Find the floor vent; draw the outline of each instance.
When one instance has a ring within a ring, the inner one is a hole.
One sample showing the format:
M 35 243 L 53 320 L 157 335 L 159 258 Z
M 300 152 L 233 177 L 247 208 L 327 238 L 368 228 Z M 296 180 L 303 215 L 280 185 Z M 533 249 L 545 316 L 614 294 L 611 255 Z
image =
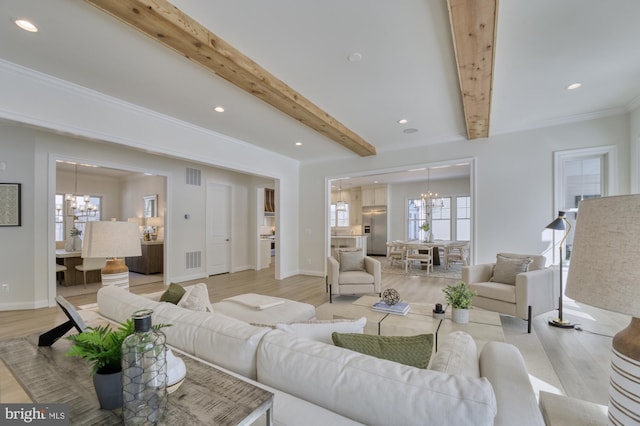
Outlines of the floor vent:
M 193 168 L 186 168 L 186 170 L 185 183 L 188 185 L 201 186 L 201 170 Z
M 201 251 L 196 251 L 192 252 L 187 252 L 186 255 L 186 269 L 191 269 L 200 268 L 201 266 Z

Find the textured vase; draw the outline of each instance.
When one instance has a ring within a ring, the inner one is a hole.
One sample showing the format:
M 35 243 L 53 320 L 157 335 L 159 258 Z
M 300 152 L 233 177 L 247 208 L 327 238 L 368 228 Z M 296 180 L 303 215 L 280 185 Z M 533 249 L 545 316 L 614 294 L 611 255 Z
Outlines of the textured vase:
M 105 374 L 97 373 L 93 375 L 93 380 L 94 386 L 101 408 L 107 410 L 112 410 L 116 408 L 122 407 L 122 372 L 115 372 L 117 373 Z
M 452 321 L 455 323 L 459 323 L 461 324 L 468 323 L 469 319 L 469 309 L 465 309 L 453 308 L 452 311 Z
M 135 332 L 124 340 L 122 347 L 122 381 L 123 419 L 125 425 L 153 425 L 160 421 L 166 409 L 167 399 L 167 372 L 165 336 L 162 332 L 155 330 L 151 327 L 151 310 L 141 310 L 133 313 Z

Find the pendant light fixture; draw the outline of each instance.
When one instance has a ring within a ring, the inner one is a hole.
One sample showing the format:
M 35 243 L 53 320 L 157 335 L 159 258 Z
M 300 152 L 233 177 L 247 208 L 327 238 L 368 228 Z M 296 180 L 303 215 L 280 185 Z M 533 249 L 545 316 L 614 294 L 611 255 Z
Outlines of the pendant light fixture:
M 336 202 L 336 210 L 339 211 L 344 211 L 346 210 L 346 206 L 344 201 L 342 199 L 342 191 L 341 182 L 340 180 L 339 187 L 339 196 L 340 200 Z

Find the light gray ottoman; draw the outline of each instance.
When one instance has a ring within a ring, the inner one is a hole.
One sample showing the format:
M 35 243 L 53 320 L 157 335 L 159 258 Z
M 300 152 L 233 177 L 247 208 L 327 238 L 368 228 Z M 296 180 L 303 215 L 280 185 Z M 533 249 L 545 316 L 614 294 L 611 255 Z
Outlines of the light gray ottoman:
M 246 322 L 255 324 L 274 325 L 277 323 L 288 323 L 300 321 L 306 321 L 315 318 L 315 307 L 310 304 L 294 301 L 287 299 L 249 293 L 225 299 L 219 302 L 212 304 L 214 311 Z

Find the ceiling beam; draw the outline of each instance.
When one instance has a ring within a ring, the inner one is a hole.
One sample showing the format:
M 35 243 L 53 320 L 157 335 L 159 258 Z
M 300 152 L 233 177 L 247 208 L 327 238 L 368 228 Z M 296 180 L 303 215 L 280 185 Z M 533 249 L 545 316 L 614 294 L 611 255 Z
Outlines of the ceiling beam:
M 498 0 L 448 0 L 448 6 L 461 92 L 468 139 L 485 138 L 489 136 L 493 73 L 494 66 Z
M 376 155 L 375 147 L 249 58 L 206 28 L 165 0 L 84 0 L 108 13 L 189 59 L 201 65 L 240 88 L 264 101 L 305 125 L 361 156 Z

